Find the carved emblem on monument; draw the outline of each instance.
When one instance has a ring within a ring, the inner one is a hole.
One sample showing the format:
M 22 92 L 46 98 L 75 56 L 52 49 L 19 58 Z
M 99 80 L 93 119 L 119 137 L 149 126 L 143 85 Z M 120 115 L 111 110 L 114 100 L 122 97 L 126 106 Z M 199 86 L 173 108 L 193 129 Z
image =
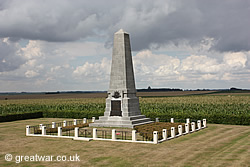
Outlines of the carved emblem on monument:
M 121 97 L 119 92 L 117 91 L 115 91 L 113 96 L 111 97 L 117 98 Z

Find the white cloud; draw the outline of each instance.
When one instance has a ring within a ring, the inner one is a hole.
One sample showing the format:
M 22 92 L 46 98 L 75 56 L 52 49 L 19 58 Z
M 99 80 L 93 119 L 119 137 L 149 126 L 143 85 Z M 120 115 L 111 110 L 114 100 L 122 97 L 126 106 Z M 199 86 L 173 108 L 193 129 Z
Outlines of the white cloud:
M 221 79 L 222 80 L 228 81 L 233 80 L 236 78 L 231 75 L 233 74 L 231 74 L 227 72 L 228 73 L 224 73 Z
M 26 47 L 22 48 L 21 49 L 23 53 L 23 56 L 27 59 L 31 59 L 41 57 L 43 56 L 43 54 L 41 50 L 41 42 L 39 41 L 29 40 L 28 45 L 27 43 Z
M 166 65 L 162 65 L 156 70 L 155 71 L 156 74 L 160 76 L 162 76 L 170 74 L 179 74 L 178 70 L 177 70 L 180 64 L 180 60 L 175 58 L 171 59 L 169 59 L 167 63 L 166 61 Z
M 25 74 L 25 75 L 27 78 L 31 78 L 39 75 L 40 74 L 36 72 L 31 70 L 28 70 Z
M 76 67 L 76 68 L 73 72 L 73 73 L 76 77 L 81 76 L 86 76 L 90 77 L 90 76 L 94 77 L 98 77 L 98 80 L 104 79 L 110 72 L 111 63 L 107 58 L 103 58 L 101 62 L 99 63 L 100 62 L 95 63 L 91 63 L 87 62 L 85 63 L 81 66 Z
M 177 80 L 178 81 L 179 80 L 180 81 L 184 81 L 188 79 L 183 75 L 180 75 Z
M 50 82 L 52 82 L 54 83 L 52 84 L 57 84 L 53 86 L 53 88 L 57 88 L 55 87 L 60 88 L 57 86 L 61 84 L 59 83 L 54 82 L 52 81 L 55 81 L 56 80 L 52 78 L 54 77 L 47 77 L 42 79 L 38 79 L 35 81 L 35 85 L 39 87 L 44 87 L 44 85 L 48 86 L 46 85 L 51 85 Z
M 161 54 L 157 55 L 158 54 L 153 54 L 152 52 L 148 50 L 143 50 L 145 51 L 138 52 L 133 58 L 135 69 L 136 72 L 143 74 L 156 75 L 160 75 L 158 76 L 164 75 L 168 73 L 174 73 L 178 72 L 176 70 L 179 66 L 180 65 L 180 61 L 178 58 L 174 58 L 170 56 Z
M 194 71 L 204 73 L 215 73 L 219 71 L 221 67 L 221 65 L 217 63 L 217 60 L 213 58 L 208 57 L 204 55 L 191 55 L 182 61 L 181 70 L 184 71 Z
M 250 77 L 250 69 L 247 73 L 246 67 L 247 69 L 248 56 L 247 58 L 248 53 L 242 52 L 227 53 L 223 56 L 223 60 L 217 59 L 214 57 L 209 57 L 206 55 L 195 55 L 185 56 L 187 57 L 182 59 L 175 57 L 171 56 L 162 54 L 155 54 L 148 50 L 143 51 L 139 52 L 134 56 L 134 62 L 136 75 L 138 83 L 144 87 L 148 84 L 156 86 L 166 87 L 166 85 L 170 85 L 175 86 L 177 82 L 182 82 L 182 88 L 187 83 L 193 82 L 194 85 L 198 85 L 199 83 L 203 83 L 203 81 L 208 81 L 206 82 L 215 81 L 219 83 L 226 81 L 233 81 L 237 80 L 241 82 L 245 82 L 247 83 Z
M 237 53 L 233 52 L 235 53 L 229 53 L 225 54 L 223 59 L 225 64 L 229 66 L 229 67 L 238 70 L 236 69 L 241 69 L 246 67 L 247 57 L 245 53 L 241 52 L 235 52 Z
M 104 74 L 110 72 L 110 62 L 105 56 L 111 56 L 111 50 L 105 48 L 103 43 L 97 42 L 86 42 L 84 41 L 61 43 L 29 40 L 26 46 L 19 48 L 20 53 L 20 57 L 24 59 L 25 61 L 19 68 L 14 70 L 0 73 L 0 91 L 45 91 L 62 89 L 60 90 L 85 90 L 92 89 L 93 85 L 87 84 L 89 81 L 96 82 L 104 79 L 108 80 L 108 74 Z M 87 71 L 83 71 L 85 67 L 91 71 L 87 75 Z M 91 63 L 99 60 L 100 58 L 103 59 L 100 63 Z M 2 84 L 2 82 L 9 83 L 6 89 L 6 84 Z M 81 69 L 79 64 L 85 64 Z M 97 85 L 96 89 L 102 90 L 98 85 Z M 9 59 L 2 59 L 3 63 Z M 76 69 L 78 69 L 78 72 L 73 73 Z M 88 61 L 83 57 L 88 57 Z
M 210 74 L 203 74 L 205 75 L 201 75 L 201 79 L 200 77 L 199 80 L 217 80 L 220 78 L 216 75 Z
M 70 65 L 68 64 L 64 64 L 66 65 L 58 66 L 51 67 L 50 71 L 52 72 L 56 72 L 55 73 L 61 70 L 68 69 L 70 68 Z
M 0 72 L 1 83 L 0 90 L 6 90 L 2 82 L 8 82 L 8 90 L 12 91 L 18 90 L 25 91 L 22 89 L 39 91 L 58 90 L 106 90 L 109 82 L 109 76 L 111 64 L 111 49 L 106 49 L 102 42 L 89 42 L 83 41 L 60 43 L 30 40 L 24 48 L 15 51 L 26 61 L 18 68 L 12 71 Z M 250 65 L 249 61 L 250 57 L 250 52 L 230 52 L 225 54 L 205 51 L 212 45 L 210 40 L 203 42 L 202 46 L 194 46 L 194 48 L 188 48 L 186 44 L 179 46 L 168 46 L 165 48 L 153 49 L 153 51 L 147 50 L 142 50 L 133 56 L 134 68 L 136 79 L 137 88 L 144 88 L 150 85 L 153 87 L 169 87 L 192 88 L 202 87 L 206 88 L 213 87 L 218 87 L 215 85 L 224 85 L 230 87 L 229 83 L 237 82 L 244 86 L 249 84 L 250 77 Z M 182 47 L 186 48 L 186 53 L 182 52 Z M 9 60 L 4 58 L 2 63 Z M 185 54 L 185 56 L 179 56 L 178 54 Z M 165 53 L 164 50 L 171 50 Z M 210 55 L 213 53 L 217 56 Z

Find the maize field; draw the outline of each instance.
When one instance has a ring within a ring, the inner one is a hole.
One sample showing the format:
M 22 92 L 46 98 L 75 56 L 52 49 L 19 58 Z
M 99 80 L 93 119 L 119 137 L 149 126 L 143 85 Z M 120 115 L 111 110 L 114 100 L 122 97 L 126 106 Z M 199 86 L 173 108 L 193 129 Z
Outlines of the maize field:
M 250 96 L 210 96 L 202 95 L 204 96 L 192 96 L 170 97 L 140 97 L 140 108 L 142 113 L 153 120 L 157 117 L 164 120 L 170 119 L 171 117 L 179 119 L 191 118 L 192 119 L 201 119 L 206 118 L 211 123 L 233 124 L 246 125 L 250 125 Z M 29 99 L 7 100 L 0 100 L 0 116 L 15 114 L 18 114 L 34 112 L 43 112 L 43 117 L 52 117 L 75 118 L 79 119 L 83 116 L 90 118 L 93 116 L 97 117 L 102 116 L 105 110 L 105 98 L 72 98 L 68 99 Z

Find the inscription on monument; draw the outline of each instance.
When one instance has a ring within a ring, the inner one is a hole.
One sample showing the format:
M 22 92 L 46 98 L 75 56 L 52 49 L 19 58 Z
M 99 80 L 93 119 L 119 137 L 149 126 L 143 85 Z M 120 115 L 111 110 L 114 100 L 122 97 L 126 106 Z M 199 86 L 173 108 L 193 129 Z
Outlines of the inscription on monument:
M 111 101 L 111 109 L 110 116 L 122 116 L 121 105 L 121 101 L 115 100 L 116 101 Z

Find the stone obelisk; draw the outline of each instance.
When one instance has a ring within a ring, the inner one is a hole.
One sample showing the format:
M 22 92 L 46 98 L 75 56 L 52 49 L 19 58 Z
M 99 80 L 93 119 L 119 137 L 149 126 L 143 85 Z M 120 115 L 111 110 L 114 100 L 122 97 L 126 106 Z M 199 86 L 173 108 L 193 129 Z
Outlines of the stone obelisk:
M 108 96 L 106 100 L 106 108 L 103 116 L 96 120 L 95 123 L 90 124 L 90 126 L 101 127 L 124 127 L 133 128 L 134 126 L 153 122 L 150 119 L 141 114 L 139 106 L 139 100 L 136 96 L 136 92 L 134 75 L 132 58 L 131 51 L 129 34 L 121 29 L 114 34 L 114 40 L 112 58 L 112 62 L 110 78 L 110 84 L 108 92 Z

